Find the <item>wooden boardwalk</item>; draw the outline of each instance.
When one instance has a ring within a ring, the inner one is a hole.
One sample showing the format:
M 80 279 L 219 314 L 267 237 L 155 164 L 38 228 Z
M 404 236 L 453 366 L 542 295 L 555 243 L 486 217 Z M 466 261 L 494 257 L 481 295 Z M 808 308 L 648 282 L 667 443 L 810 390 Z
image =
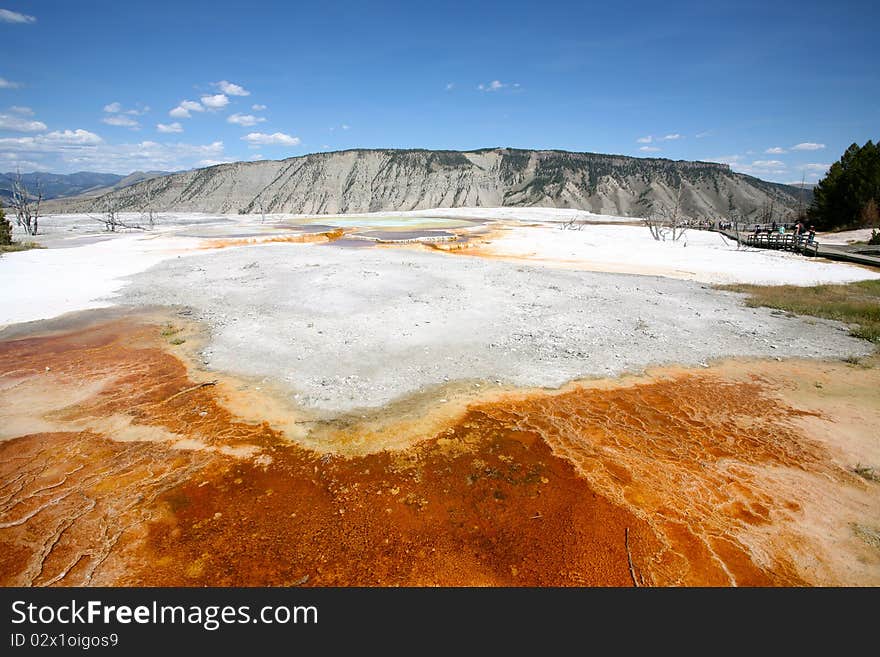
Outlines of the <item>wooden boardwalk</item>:
M 784 250 L 796 252 L 814 256 L 818 254 L 819 245 L 816 241 L 803 234 L 799 235 L 792 233 L 787 233 L 783 234 L 776 232 L 767 233 L 763 232 L 756 234 L 752 233 L 745 236 L 745 241 L 746 245 L 758 248 L 764 248 L 778 250 Z
M 784 234 L 763 232 L 758 234 L 742 232 L 738 234 L 734 231 L 729 229 L 713 229 L 730 239 L 741 241 L 744 245 L 756 248 L 762 248 L 791 251 L 811 257 L 817 257 L 880 268 L 880 256 L 855 252 L 852 247 L 835 245 L 825 245 L 813 240 L 809 240 L 806 235 L 795 236 L 791 233 Z

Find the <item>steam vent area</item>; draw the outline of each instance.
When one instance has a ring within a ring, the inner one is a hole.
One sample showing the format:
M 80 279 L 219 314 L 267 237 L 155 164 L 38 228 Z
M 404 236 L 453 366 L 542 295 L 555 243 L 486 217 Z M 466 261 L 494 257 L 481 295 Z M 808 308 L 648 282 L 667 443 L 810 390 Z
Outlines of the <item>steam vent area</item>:
M 880 279 L 880 269 L 771 250 L 743 249 L 718 232 L 690 229 L 681 241 L 657 241 L 638 219 L 551 208 L 458 208 L 351 215 L 242 215 L 162 213 L 149 229 L 109 231 L 89 215 L 52 215 L 42 220 L 41 248 L 0 256 L 4 303 L 0 307 L 0 584 L 7 586 L 880 586 L 880 356 L 849 324 L 752 304 L 734 285 L 837 286 Z

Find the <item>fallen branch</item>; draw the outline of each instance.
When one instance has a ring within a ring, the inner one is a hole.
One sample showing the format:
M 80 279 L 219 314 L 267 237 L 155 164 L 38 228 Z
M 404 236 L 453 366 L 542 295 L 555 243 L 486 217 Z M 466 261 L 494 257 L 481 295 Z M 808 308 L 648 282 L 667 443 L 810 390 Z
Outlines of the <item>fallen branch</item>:
M 218 380 L 213 380 L 208 382 L 204 382 L 190 387 L 180 391 L 169 397 L 161 403 L 166 403 L 180 396 L 185 394 L 205 387 L 214 386 L 218 383 Z
M 95 217 L 88 214 L 89 218 L 97 222 L 104 224 L 105 230 L 112 232 L 116 232 L 117 229 L 147 231 L 149 228 L 136 224 L 128 224 L 122 221 L 118 217 L 118 213 L 114 210 L 108 210 L 106 217 Z
M 629 530 L 628 526 L 625 530 L 625 546 L 627 555 L 629 570 L 633 583 L 636 588 L 640 586 L 636 578 L 635 571 L 630 550 L 629 545 Z

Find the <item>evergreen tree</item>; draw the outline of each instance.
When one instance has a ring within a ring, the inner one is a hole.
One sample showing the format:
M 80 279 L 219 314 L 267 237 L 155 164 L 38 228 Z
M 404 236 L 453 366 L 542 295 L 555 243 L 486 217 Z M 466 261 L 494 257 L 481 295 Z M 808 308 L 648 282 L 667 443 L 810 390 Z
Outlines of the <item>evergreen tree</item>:
M 855 143 L 850 146 L 839 160 L 832 165 L 827 175 L 815 188 L 813 201 L 808 213 L 809 220 L 820 230 L 843 228 L 869 227 L 877 225 L 880 202 L 880 144 L 875 144 L 870 140 L 861 148 Z
M 0 245 L 8 245 L 12 244 L 12 224 L 6 219 L 2 203 L 0 203 Z

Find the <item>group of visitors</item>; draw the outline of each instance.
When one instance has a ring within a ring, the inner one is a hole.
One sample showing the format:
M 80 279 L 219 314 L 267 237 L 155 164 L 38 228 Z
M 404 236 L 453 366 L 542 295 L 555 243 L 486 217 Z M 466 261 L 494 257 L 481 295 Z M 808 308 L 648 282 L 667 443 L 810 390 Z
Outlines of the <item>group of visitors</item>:
M 815 227 L 811 226 L 807 229 L 803 221 L 798 220 L 791 229 L 796 242 L 802 242 L 811 243 L 815 241 Z M 765 228 L 764 225 L 756 223 L 754 227 L 753 235 L 757 236 L 765 232 L 769 235 L 775 234 L 782 235 L 786 235 L 788 231 L 786 224 L 779 224 L 774 221 L 769 228 Z
M 767 224 L 755 223 L 753 227 L 752 236 L 757 236 L 763 234 L 783 236 L 787 234 L 793 235 L 797 244 L 815 244 L 816 229 L 811 225 L 808 229 L 803 220 L 799 220 L 793 225 L 773 221 L 768 228 Z M 690 228 L 704 228 L 720 230 L 734 230 L 734 222 L 721 220 L 719 221 L 694 221 L 687 223 Z M 738 227 L 743 226 L 738 223 Z

